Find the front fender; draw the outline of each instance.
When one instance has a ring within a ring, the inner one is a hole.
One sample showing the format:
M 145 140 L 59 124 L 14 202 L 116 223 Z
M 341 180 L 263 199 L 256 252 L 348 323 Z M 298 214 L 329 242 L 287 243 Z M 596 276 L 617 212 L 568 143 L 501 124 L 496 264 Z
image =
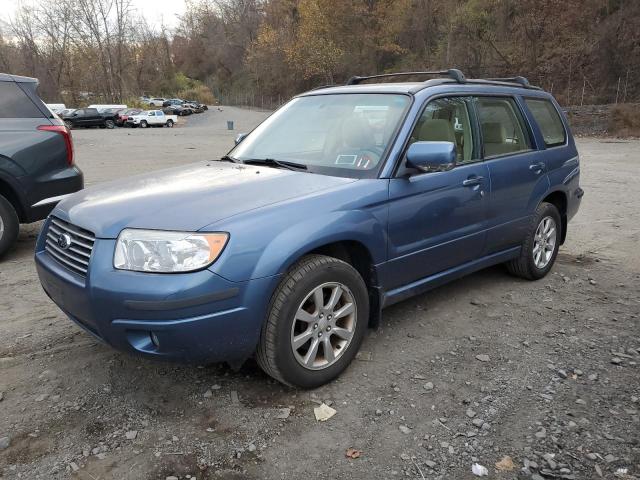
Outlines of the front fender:
M 286 271 L 294 262 L 305 254 L 330 243 L 345 241 L 359 242 L 368 250 L 375 264 L 386 261 L 386 229 L 388 210 L 388 180 L 372 179 L 349 183 L 338 188 L 319 192 L 304 198 L 295 198 L 288 201 L 249 211 L 208 226 L 206 231 L 225 231 L 230 233 L 229 243 L 219 258 L 210 268 L 215 273 L 229 280 L 238 282 L 280 274 Z
M 383 262 L 386 250 L 387 241 L 385 228 L 376 217 L 369 212 L 361 211 L 340 212 L 328 213 L 310 218 L 305 221 L 292 226 L 279 233 L 266 247 L 255 266 L 251 278 L 259 278 L 285 272 L 288 268 L 304 255 L 323 246 L 333 243 L 347 241 L 354 241 L 363 245 L 369 252 L 375 264 Z

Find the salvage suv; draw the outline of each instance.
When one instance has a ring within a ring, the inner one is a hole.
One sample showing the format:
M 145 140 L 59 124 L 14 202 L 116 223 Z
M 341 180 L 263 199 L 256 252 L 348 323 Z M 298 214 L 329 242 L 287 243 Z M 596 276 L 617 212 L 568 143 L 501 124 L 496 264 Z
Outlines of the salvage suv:
M 253 354 L 264 371 L 283 383 L 308 388 L 326 383 L 343 371 L 355 356 L 368 327 L 379 323 L 382 308 L 492 264 L 504 263 L 514 275 L 533 280 L 543 278 L 551 268 L 584 192 L 579 186 L 579 156 L 566 120 L 553 97 L 519 77 L 503 79 L 466 79 L 458 69 L 441 72 L 422 72 L 440 78 L 402 83 L 366 83 L 386 76 L 354 77 L 346 85 L 321 88 L 295 97 L 245 137 L 220 161 L 209 161 L 91 187 L 64 200 L 51 214 L 38 240 L 35 254 L 38 272 L 45 291 L 74 322 L 114 348 L 161 358 L 200 362 L 225 361 L 236 367 Z
M 75 164 L 71 133 L 63 123 L 42 101 L 37 94 L 38 79 L 0 73 L 0 257 L 8 251 L 18 237 L 19 223 L 30 223 L 46 218 L 58 201 L 68 194 L 80 190 L 83 186 L 83 175 Z

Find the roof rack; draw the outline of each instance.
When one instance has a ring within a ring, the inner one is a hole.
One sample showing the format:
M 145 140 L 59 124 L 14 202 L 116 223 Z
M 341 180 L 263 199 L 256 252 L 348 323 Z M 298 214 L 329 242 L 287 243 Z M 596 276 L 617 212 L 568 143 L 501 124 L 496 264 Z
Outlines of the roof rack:
M 524 88 L 529 88 L 535 90 L 540 90 L 540 87 L 536 87 L 535 85 L 531 85 L 525 77 L 518 76 L 516 77 L 490 78 L 483 78 L 478 80 L 484 80 L 488 82 L 516 83 Z
M 458 83 L 466 83 L 466 79 L 463 73 L 457 69 L 447 69 L 449 70 L 433 71 L 427 71 L 405 72 L 383 74 L 367 76 L 352 76 L 346 83 L 346 85 L 357 85 L 363 81 L 371 79 L 401 76 L 431 75 L 444 75 L 454 80 Z
M 487 78 L 483 80 L 491 81 L 511 83 L 516 83 L 526 88 L 531 88 L 532 86 L 528 80 L 528 79 L 522 76 L 514 76 L 516 77 L 493 78 Z

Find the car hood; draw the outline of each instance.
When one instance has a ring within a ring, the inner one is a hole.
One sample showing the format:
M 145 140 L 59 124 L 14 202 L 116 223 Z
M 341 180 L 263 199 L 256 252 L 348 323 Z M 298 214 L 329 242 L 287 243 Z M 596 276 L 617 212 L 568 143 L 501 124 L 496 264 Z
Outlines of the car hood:
M 70 196 L 58 204 L 52 214 L 92 232 L 99 238 L 116 238 L 123 228 L 138 228 L 189 231 L 195 231 L 226 218 L 275 203 L 310 194 L 356 181 L 355 179 L 336 177 L 259 166 L 253 166 L 214 161 L 194 164 L 114 181 L 85 189 Z

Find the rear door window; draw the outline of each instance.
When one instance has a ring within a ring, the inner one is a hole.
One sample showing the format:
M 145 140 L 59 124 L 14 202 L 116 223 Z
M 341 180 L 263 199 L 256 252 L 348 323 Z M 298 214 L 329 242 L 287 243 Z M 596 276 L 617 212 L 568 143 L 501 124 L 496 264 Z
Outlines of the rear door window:
M 520 112 L 513 98 L 493 97 L 478 97 L 476 101 L 483 142 L 484 156 L 490 157 L 513 154 L 531 149 L 531 143 Z
M 563 145 L 566 141 L 566 133 L 563 124 L 555 107 L 550 101 L 543 99 L 535 99 L 527 98 L 525 101 L 542 133 L 545 144 L 548 147 Z
M 42 118 L 43 114 L 15 82 L 10 81 L 8 82 L 0 81 L 0 118 Z

